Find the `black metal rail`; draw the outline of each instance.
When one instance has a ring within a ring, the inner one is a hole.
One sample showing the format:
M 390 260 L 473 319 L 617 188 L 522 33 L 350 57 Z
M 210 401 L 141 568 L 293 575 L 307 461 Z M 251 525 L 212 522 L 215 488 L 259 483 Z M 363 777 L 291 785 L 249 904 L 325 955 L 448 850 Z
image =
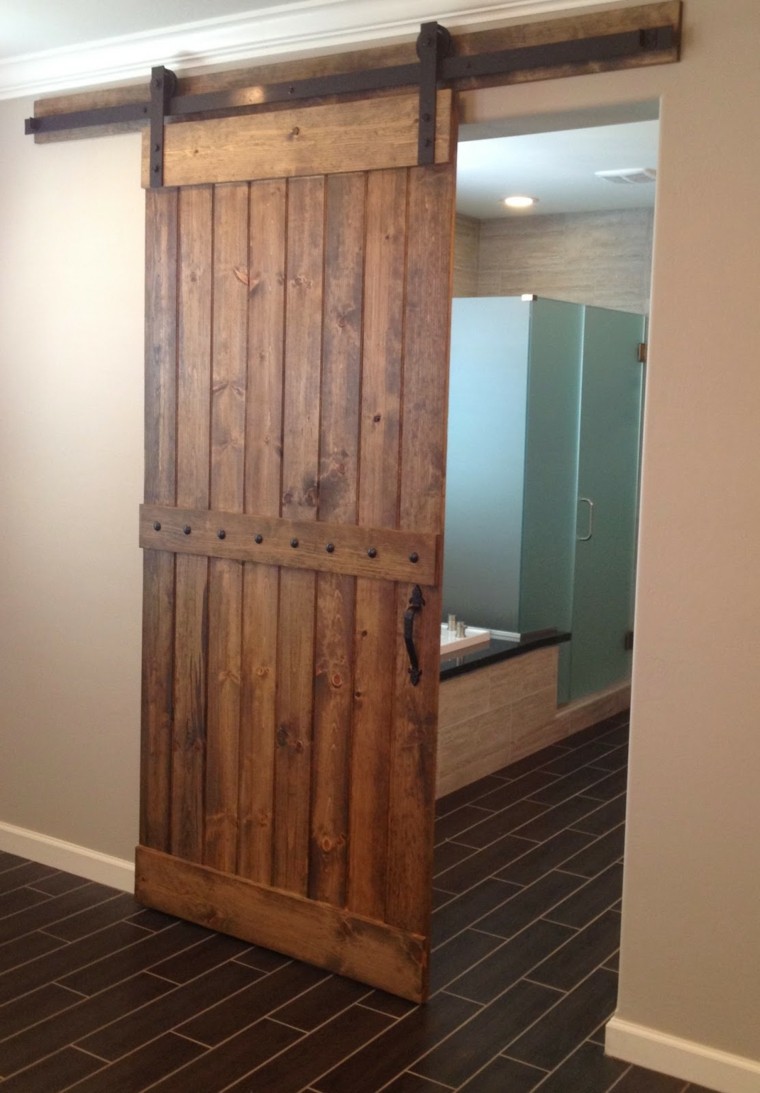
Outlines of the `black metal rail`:
M 176 96 L 176 76 L 163 66 L 152 70 L 150 100 L 30 118 L 25 121 L 26 134 L 48 134 L 93 127 L 121 125 L 151 124 L 151 185 L 161 185 L 164 124 L 201 116 L 206 118 L 253 113 L 268 105 L 416 86 L 420 89 L 419 163 L 434 161 L 436 88 L 464 86 L 472 79 L 582 64 L 608 62 L 673 49 L 677 35 L 672 25 L 462 56 L 451 56 L 452 40 L 447 30 L 435 22 L 423 24 L 417 43 L 419 62 L 273 83 L 244 89 Z

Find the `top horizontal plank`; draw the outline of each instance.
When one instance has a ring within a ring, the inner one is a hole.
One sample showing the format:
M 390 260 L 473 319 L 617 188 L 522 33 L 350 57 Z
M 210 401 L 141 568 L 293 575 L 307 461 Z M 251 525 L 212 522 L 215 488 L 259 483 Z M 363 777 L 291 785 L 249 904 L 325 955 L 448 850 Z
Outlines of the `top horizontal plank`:
M 171 124 L 165 127 L 163 182 L 165 187 L 328 174 L 413 166 L 417 163 L 419 98 L 416 92 L 390 96 L 380 96 L 354 102 L 311 106 L 247 115 Z M 448 163 L 452 154 L 452 92 L 440 90 L 437 97 L 435 163 Z M 148 186 L 148 132 L 143 145 L 143 186 Z

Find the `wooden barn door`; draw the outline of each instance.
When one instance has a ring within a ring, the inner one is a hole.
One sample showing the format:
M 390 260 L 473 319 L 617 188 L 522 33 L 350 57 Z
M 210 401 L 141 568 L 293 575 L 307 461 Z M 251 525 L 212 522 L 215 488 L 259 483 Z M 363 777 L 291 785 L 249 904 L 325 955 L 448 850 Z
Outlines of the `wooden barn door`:
M 137 852 L 137 895 L 144 903 L 419 1001 L 427 991 L 439 652 L 440 597 L 450 284 L 454 210 L 454 147 L 450 92 L 439 92 L 435 166 L 417 167 L 416 95 L 166 126 L 164 187 L 147 193 L 147 327 L 146 492 L 141 514 L 141 544 L 145 549 L 141 844 Z

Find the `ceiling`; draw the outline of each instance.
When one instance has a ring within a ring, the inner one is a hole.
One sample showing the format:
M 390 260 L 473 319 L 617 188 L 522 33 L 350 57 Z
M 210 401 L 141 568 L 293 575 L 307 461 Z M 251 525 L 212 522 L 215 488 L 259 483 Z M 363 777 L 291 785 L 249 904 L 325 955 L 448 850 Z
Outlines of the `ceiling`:
M 481 219 L 574 212 L 651 207 L 654 203 L 655 183 L 614 183 L 597 178 L 596 171 L 657 167 L 659 122 L 655 119 L 621 124 L 591 126 L 484 139 L 462 141 L 458 148 L 457 207 L 459 212 Z M 537 199 L 537 204 L 529 211 L 513 212 L 504 207 L 503 198 L 511 194 L 527 195 Z
M 480 219 L 652 206 L 655 187 L 651 184 L 614 184 L 597 179 L 596 170 L 657 166 L 658 124 L 651 109 L 627 124 L 599 124 L 600 117 L 552 119 L 553 124 L 536 122 L 536 128 L 544 131 L 506 135 L 464 131 L 458 158 L 458 209 Z M 247 15 L 255 22 L 276 21 L 279 16 L 302 20 L 320 18 L 327 12 L 361 7 L 359 0 L 245 0 L 97 0 L 0 0 L 0 67 L 10 68 L 21 58 L 30 57 L 39 62 L 54 61 L 83 49 L 92 53 L 92 43 L 113 44 L 160 37 L 166 40 L 182 27 L 201 32 L 205 23 L 216 32 L 227 23 L 232 34 Z M 525 193 L 539 199 L 537 205 L 528 212 L 514 213 L 505 209 L 501 201 L 508 193 Z M 395 0 L 383 0 L 382 11 L 390 18 L 397 14 Z M 460 0 L 461 9 L 473 9 L 473 0 Z M 547 7 L 559 5 L 543 0 Z

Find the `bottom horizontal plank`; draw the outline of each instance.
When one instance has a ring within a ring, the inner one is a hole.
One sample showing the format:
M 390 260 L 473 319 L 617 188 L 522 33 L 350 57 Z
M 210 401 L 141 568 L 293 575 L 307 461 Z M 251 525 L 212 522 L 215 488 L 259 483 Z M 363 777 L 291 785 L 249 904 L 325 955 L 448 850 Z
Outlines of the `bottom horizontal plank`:
M 425 938 L 326 904 L 262 885 L 138 845 L 136 852 L 136 899 L 148 906 L 276 951 L 415 1002 L 423 1002 L 427 994 L 428 968 L 428 945 Z

